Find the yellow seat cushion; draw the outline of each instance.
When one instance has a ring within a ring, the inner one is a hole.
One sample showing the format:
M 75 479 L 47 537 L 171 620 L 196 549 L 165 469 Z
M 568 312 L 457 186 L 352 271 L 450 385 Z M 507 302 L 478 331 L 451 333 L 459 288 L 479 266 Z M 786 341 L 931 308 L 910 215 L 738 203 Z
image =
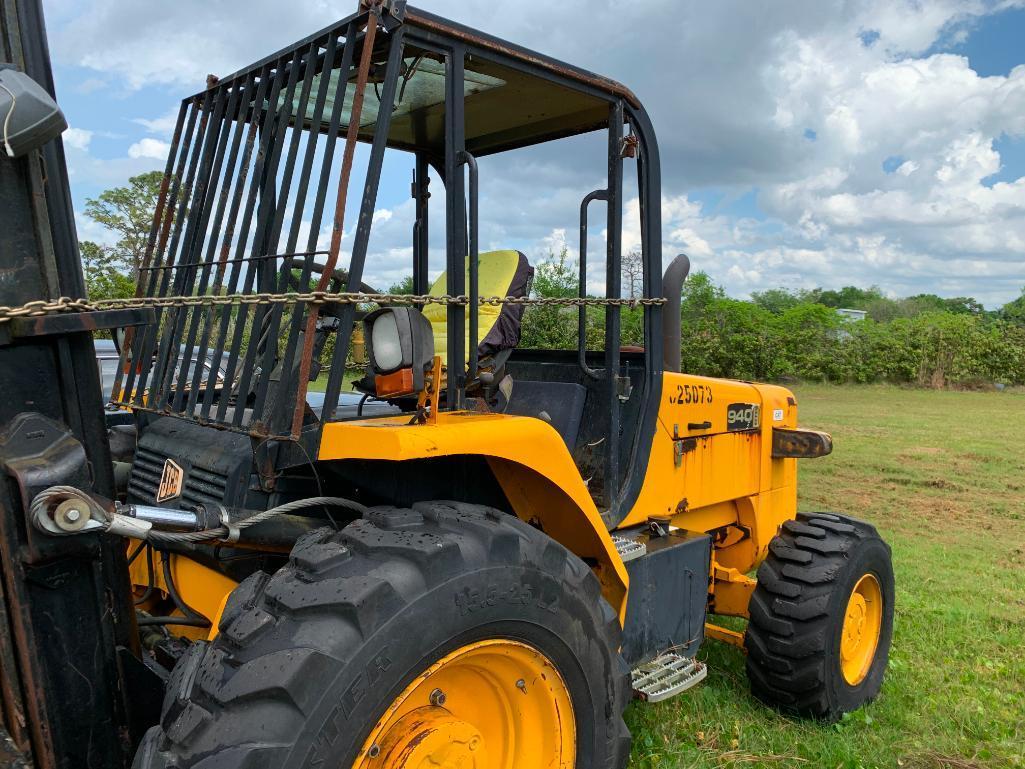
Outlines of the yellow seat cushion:
M 511 287 L 526 263 L 525 257 L 515 250 L 498 250 L 479 254 L 478 282 L 479 296 L 485 297 L 510 295 Z M 439 304 L 427 304 L 422 313 L 432 324 L 436 355 L 447 357 L 447 306 Z M 478 321 L 478 347 L 495 327 L 503 311 L 503 305 L 480 305 Z M 429 295 L 442 297 L 447 291 L 447 272 L 443 272 L 430 288 Z M 471 349 L 469 335 L 469 314 L 467 310 L 465 322 L 465 337 L 467 341 L 467 351 Z M 466 285 L 469 286 L 469 264 L 466 269 Z M 525 290 L 519 290 L 511 295 L 525 294 Z M 520 312 L 515 319 L 518 323 Z

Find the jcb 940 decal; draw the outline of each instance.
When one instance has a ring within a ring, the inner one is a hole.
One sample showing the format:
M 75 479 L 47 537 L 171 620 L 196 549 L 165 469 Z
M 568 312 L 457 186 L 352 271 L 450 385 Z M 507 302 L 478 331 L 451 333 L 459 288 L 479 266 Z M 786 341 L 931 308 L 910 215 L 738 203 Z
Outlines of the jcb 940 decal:
M 730 431 L 740 431 L 756 429 L 760 426 L 760 405 L 748 403 L 734 403 L 727 406 L 727 429 Z
M 676 392 L 670 395 L 669 400 L 670 404 L 677 405 L 702 404 L 711 404 L 713 401 L 713 392 L 711 386 L 696 384 L 681 384 L 676 386 Z

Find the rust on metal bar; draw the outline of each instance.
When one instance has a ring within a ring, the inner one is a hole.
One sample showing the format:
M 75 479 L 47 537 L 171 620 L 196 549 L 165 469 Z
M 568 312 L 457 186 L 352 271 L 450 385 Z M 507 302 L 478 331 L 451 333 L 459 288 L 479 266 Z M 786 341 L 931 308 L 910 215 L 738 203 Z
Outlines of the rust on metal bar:
M 337 263 L 343 232 L 347 194 L 358 136 L 366 87 L 368 82 L 379 16 L 379 2 L 374 2 L 368 15 L 348 126 L 336 201 L 331 240 L 328 257 L 317 285 L 317 291 L 324 291 L 328 285 Z M 304 334 L 295 407 L 291 429 L 292 439 L 298 439 L 302 425 L 309 375 L 311 367 L 316 326 L 319 315 L 319 305 L 313 305 L 309 311 Z
M 163 242 L 156 248 L 158 231 L 160 233 L 169 190 L 174 174 L 174 163 L 181 140 L 184 127 L 186 114 L 185 110 L 180 110 L 172 139 L 165 171 L 160 186 L 157 203 L 154 212 L 152 229 L 148 239 L 146 251 L 140 268 L 145 269 L 151 266 L 155 251 L 159 254 L 163 246 Z M 135 295 L 140 297 L 144 295 L 142 282 L 138 281 Z
M 153 308 L 127 308 L 114 310 L 105 310 L 77 313 L 65 313 L 17 318 L 12 321 L 11 336 L 17 338 L 54 335 L 82 332 L 94 332 L 100 330 L 116 328 L 131 328 L 151 323 L 154 318 Z
M 527 62 L 561 76 L 614 95 L 624 99 L 635 108 L 641 108 L 641 102 L 632 91 L 621 83 L 599 75 L 581 70 L 564 63 L 512 45 L 464 27 L 450 24 L 436 17 L 426 15 L 414 8 L 407 6 L 404 22 L 516 59 Z
M 15 749 L 31 757 L 31 741 L 28 718 L 24 701 L 24 690 L 21 673 L 16 658 L 15 646 L 9 623 L 0 622 L 0 706 L 0 766 L 4 766 L 4 761 L 11 761 L 13 769 L 18 769 L 21 765 L 14 762 L 14 758 L 10 755 Z M 7 617 L 7 601 L 2 580 L 0 580 L 0 608 Z M 25 767 L 31 767 L 32 763 L 26 763 Z
M 164 216 L 166 203 L 171 181 L 174 177 L 174 161 L 180 144 L 185 121 L 185 111 L 180 109 L 172 138 L 166 168 L 160 184 L 157 203 L 154 211 L 153 224 L 147 243 L 146 250 L 136 278 L 136 286 L 135 297 L 144 297 L 149 287 L 144 287 L 142 278 L 142 271 L 149 268 L 153 260 L 160 224 Z M 127 347 L 131 347 L 134 337 L 134 327 L 126 330 L 123 344 Z

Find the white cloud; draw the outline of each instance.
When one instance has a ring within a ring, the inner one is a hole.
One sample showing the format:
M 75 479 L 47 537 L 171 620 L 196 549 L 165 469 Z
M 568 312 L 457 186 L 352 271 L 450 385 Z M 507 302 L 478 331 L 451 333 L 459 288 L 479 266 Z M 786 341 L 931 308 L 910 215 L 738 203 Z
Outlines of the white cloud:
M 175 106 L 165 113 L 155 118 L 150 119 L 144 118 L 134 118 L 133 122 L 143 126 L 151 133 L 163 136 L 170 137 L 175 127 L 180 110 L 180 107 Z
M 79 241 L 91 241 L 102 245 L 111 246 L 116 244 L 118 237 L 116 233 L 100 224 L 90 219 L 83 214 L 76 212 L 75 217 L 77 234 Z
M 435 0 L 431 10 L 621 80 L 632 87 L 649 109 L 660 140 L 664 186 L 663 235 L 666 258 L 681 250 L 736 294 L 772 286 L 878 284 L 888 291 L 973 293 L 991 304 L 1007 301 L 1025 284 L 1025 178 L 989 185 L 1002 160 L 993 142 L 1000 136 L 1025 137 L 1025 65 L 1003 76 L 979 77 L 964 57 L 941 52 L 970 35 L 981 16 L 1024 3 L 1020 0 L 822 0 L 812 3 L 752 3 L 747 0 L 639 0 L 631 12 L 658 22 L 623 25 L 622 4 L 609 0 L 557 4 L 536 0 L 497 4 L 490 0 Z M 178 95 L 203 88 L 206 73 L 226 74 L 337 19 L 345 10 L 325 0 L 297 4 L 284 16 L 272 0 L 184 0 L 160 6 L 123 0 L 94 0 L 82 4 L 46 0 L 58 9 L 54 54 L 123 90 L 162 86 Z M 499 158 L 482 159 L 481 245 L 488 248 L 522 244 L 534 259 L 563 237 L 575 254 L 577 209 L 583 194 L 602 185 L 602 142 L 586 140 L 504 162 Z M 371 251 L 381 259 L 380 279 L 406 274 L 411 208 L 388 205 L 391 217 L 376 216 Z M 135 120 L 153 135 L 128 148 L 131 160 L 164 160 L 177 108 L 162 116 Z M 695 189 L 714 189 L 734 199 L 753 189 L 767 221 L 742 219 L 696 203 Z M 637 211 L 625 213 L 624 247 L 638 243 Z M 444 225 L 432 222 L 432 258 Z M 595 206 L 592 239 L 605 221 Z
M 88 150 L 90 144 L 93 136 L 93 132 L 88 130 L 70 127 L 62 134 L 63 143 L 67 146 L 84 151 Z
M 76 91 L 84 95 L 88 95 L 102 90 L 108 87 L 106 81 L 100 78 L 87 78 L 78 84 L 75 88 Z
M 62 13 L 64 23 L 55 31 L 54 54 L 60 63 L 71 63 L 117 78 L 131 91 L 153 84 L 168 85 L 198 91 L 203 89 L 207 73 L 225 75 L 339 18 L 345 12 L 326 0 L 292 4 L 284 14 L 281 5 L 273 0 L 238 0 L 234 2 L 212 3 L 201 0 L 179 0 L 173 3 L 154 4 L 123 0 L 96 0 L 78 5 L 77 13 Z M 59 0 L 48 0 L 51 6 Z
M 1025 67 L 1019 67 L 1005 77 L 979 77 L 962 57 L 939 53 L 924 58 L 890 61 L 852 50 L 851 55 L 862 60 L 860 67 L 824 67 L 820 56 L 801 54 L 807 44 L 792 43 L 789 49 L 810 68 L 796 76 L 792 70 L 778 99 L 800 124 L 831 108 L 845 116 L 841 124 L 823 124 L 817 143 L 822 143 L 821 157 L 835 168 L 767 188 L 761 198 L 767 208 L 784 221 L 817 228 L 823 249 L 838 235 L 872 232 L 906 254 L 929 253 L 935 258 L 959 259 L 967 254 L 996 259 L 1025 260 L 1025 179 L 989 186 L 984 181 L 1000 169 L 1000 157 L 992 142 L 1002 134 L 1025 136 Z M 886 174 L 881 161 L 891 157 L 902 159 L 894 173 Z
M 128 156 L 133 159 L 148 158 L 159 160 L 166 160 L 170 149 L 170 143 L 147 137 L 131 145 L 128 149 Z
M 904 161 L 894 172 L 904 176 L 909 176 L 919 169 L 919 164 L 914 161 Z

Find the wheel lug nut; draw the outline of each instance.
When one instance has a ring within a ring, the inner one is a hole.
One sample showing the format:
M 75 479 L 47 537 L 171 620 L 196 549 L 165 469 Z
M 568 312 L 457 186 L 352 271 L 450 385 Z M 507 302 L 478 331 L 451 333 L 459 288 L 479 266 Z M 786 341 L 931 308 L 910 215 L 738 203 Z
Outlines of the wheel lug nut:
M 373 744 L 368 751 L 368 757 L 373 759 L 379 756 L 381 751 L 379 745 Z
M 440 688 L 436 688 L 431 693 L 429 698 L 430 704 L 437 707 L 441 707 L 445 705 L 447 698 L 444 692 Z

